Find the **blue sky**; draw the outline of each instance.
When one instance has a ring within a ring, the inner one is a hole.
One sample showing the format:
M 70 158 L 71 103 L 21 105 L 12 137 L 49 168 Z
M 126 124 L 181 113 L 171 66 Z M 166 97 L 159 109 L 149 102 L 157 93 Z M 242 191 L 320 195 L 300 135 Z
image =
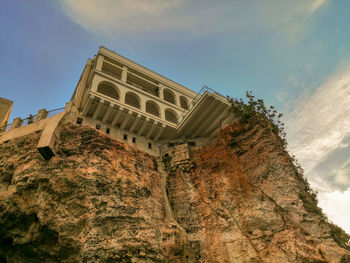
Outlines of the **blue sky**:
M 0 7 L 0 53 L 2 60 L 0 71 L 0 96 L 15 101 L 11 117 L 25 117 L 41 108 L 51 109 L 62 107 L 70 98 L 88 57 L 92 57 L 102 45 L 195 91 L 206 85 L 225 95 L 242 98 L 246 90 L 252 90 L 256 96 L 275 106 L 285 114 L 290 151 L 300 160 L 312 185 L 319 191 L 320 204 L 332 220 L 350 232 L 350 32 L 350 1 L 332 0 L 297 0 L 291 1 L 269 0 L 226 1 L 192 0 L 65 0 L 54 1 L 34 0 L 2 0 Z

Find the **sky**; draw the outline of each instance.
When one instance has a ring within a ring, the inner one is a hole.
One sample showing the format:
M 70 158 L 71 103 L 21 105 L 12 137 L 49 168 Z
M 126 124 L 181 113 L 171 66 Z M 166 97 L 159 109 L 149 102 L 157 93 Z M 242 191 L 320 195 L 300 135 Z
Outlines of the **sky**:
M 87 59 L 97 53 L 99 46 L 104 46 L 195 91 L 205 85 L 224 95 L 242 98 L 247 90 L 284 113 L 289 152 L 299 160 L 312 187 L 319 192 L 319 204 L 330 219 L 350 233 L 350 26 L 350 1 L 332 0 L 295 0 L 291 1 L 269 0 L 216 0 L 98 0 L 2 0 L 0 6 L 0 54 L 3 62 L 0 68 L 0 96 L 14 101 L 11 119 L 17 117 L 25 118 L 43 108 L 50 110 L 64 106 L 70 99 Z

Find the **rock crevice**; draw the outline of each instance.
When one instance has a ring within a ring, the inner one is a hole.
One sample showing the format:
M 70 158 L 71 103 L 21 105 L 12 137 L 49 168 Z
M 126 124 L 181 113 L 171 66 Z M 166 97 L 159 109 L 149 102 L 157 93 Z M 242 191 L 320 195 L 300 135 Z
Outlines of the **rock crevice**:
M 267 122 L 262 121 L 252 126 L 236 122 L 221 129 L 216 141 L 201 147 L 190 147 L 191 157 L 184 170 L 180 163 L 176 169 L 167 171 L 160 159 L 138 150 L 133 147 L 111 139 L 99 131 L 85 126 L 66 124 L 62 125 L 61 140 L 57 147 L 56 155 L 49 161 L 45 161 L 35 149 L 41 134 L 34 133 L 0 144 L 0 261 L 9 262 L 188 262 L 280 262 L 349 262 L 350 250 L 346 243 L 347 235 L 327 221 L 309 191 L 307 183 L 300 175 Z

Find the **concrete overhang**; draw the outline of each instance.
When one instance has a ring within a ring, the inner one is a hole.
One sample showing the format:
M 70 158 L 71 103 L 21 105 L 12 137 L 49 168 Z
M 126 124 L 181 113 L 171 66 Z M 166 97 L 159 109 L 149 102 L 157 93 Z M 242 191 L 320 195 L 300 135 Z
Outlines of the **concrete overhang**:
M 230 105 L 226 98 L 216 93 L 212 94 L 206 91 L 201 97 L 194 107 L 184 118 L 181 122 L 178 127 L 178 137 L 193 138 L 200 137 L 209 135 L 220 126 L 222 121 L 230 117 L 229 109 Z
M 176 124 L 164 120 L 154 115 L 148 113 L 99 93 L 95 93 L 90 91 L 89 94 L 88 100 L 82 113 L 83 116 L 99 121 L 111 127 L 118 127 L 122 130 L 125 130 L 133 133 L 153 140 L 153 141 L 164 140 L 168 139 L 176 135 Z

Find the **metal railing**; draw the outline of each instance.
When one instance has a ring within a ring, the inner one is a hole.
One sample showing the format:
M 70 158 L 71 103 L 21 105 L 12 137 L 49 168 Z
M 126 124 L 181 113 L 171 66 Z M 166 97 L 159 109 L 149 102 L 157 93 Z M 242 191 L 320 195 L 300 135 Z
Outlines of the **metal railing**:
M 55 115 L 59 113 L 64 111 L 65 107 L 60 107 L 62 108 L 59 108 L 48 111 L 48 113 L 47 117 L 50 117 Z
M 185 118 L 185 117 L 192 109 L 197 103 L 202 95 L 206 92 L 208 92 L 212 94 L 216 94 L 220 96 L 224 99 L 226 99 L 226 97 L 212 89 L 205 85 L 201 88 L 201 89 L 196 95 L 189 103 L 188 105 L 190 105 L 189 109 L 182 112 L 177 119 L 177 126 L 179 126 L 181 121 Z M 159 145 L 159 150 L 160 154 L 162 154 L 170 150 L 172 148 L 170 147 L 166 147 L 166 149 L 164 149 L 165 147 L 173 138 Z M 220 127 L 222 127 L 222 122 L 220 119 Z
M 208 92 L 212 94 L 216 94 L 224 98 L 227 98 L 214 90 L 205 85 L 201 88 L 201 89 L 196 95 L 189 103 L 189 109 L 182 112 L 177 119 L 177 121 L 178 125 L 197 103 L 202 95 L 206 92 Z
M 30 114 L 27 118 L 23 118 L 23 124 L 22 122 L 21 127 L 32 123 L 35 119 L 37 115 L 38 114 Z M 51 110 L 48 111 L 48 114 L 46 118 L 51 117 L 59 113 L 64 111 L 65 107 L 60 107 L 62 108 L 59 108 Z M 7 124 L 6 127 L 5 131 L 8 131 L 9 127 L 13 124 L 11 123 L 9 124 Z

